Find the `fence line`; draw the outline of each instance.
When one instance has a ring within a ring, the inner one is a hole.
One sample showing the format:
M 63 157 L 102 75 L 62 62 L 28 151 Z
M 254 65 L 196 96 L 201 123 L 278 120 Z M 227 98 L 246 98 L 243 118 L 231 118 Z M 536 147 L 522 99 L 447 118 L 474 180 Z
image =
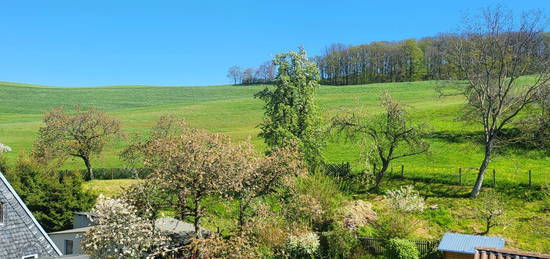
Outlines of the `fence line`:
M 436 182 L 455 185 L 472 185 L 476 180 L 478 168 L 467 167 L 451 168 L 436 168 L 432 167 L 422 168 L 414 168 L 408 171 L 406 165 L 398 165 L 401 170 L 393 170 L 393 167 L 388 170 L 387 175 L 392 178 L 402 178 L 430 182 Z M 549 183 L 547 180 L 550 176 L 546 171 L 535 171 L 530 169 L 512 174 L 509 173 L 504 176 L 499 177 L 499 173 L 496 169 L 492 168 L 486 170 L 483 184 L 486 186 L 497 187 L 499 184 L 508 186 L 509 184 L 530 187 L 540 187 Z

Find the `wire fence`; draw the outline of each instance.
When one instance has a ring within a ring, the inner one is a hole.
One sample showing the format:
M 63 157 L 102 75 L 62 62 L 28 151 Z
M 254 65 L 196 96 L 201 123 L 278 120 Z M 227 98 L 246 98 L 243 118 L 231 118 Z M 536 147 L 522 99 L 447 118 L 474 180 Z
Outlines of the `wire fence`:
M 420 167 L 409 168 L 405 165 L 400 165 L 389 168 L 388 177 L 395 178 L 401 178 L 426 182 L 432 182 L 456 185 L 473 185 L 478 175 L 478 168 L 470 167 L 448 168 Z M 492 168 L 488 168 L 485 173 L 483 183 L 484 186 L 498 187 L 501 186 L 508 186 L 541 187 L 550 184 L 550 171 L 536 170 L 509 170 L 505 171 Z

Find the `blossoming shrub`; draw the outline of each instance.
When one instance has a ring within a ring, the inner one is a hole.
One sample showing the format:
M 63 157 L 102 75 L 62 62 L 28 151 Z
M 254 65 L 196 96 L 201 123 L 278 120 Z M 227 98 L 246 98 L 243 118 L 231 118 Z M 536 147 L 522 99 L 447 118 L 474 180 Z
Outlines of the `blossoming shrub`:
M 312 232 L 305 232 L 300 234 L 290 236 L 286 245 L 286 250 L 291 257 L 292 258 L 309 258 L 314 256 L 318 254 L 320 245 L 319 237 L 316 233 Z
M 138 216 L 134 207 L 127 204 L 121 200 L 100 196 L 96 205 L 93 211 L 96 215 L 94 219 L 98 225 L 94 226 L 86 233 L 82 243 L 82 250 L 93 258 L 103 258 L 107 259 L 116 258 L 145 258 L 151 253 L 166 243 L 168 239 L 160 234 L 154 227 L 154 222 L 144 219 Z
M 411 185 L 406 186 L 401 186 L 399 189 L 387 191 L 385 198 L 388 201 L 389 207 L 395 210 L 408 213 L 413 212 L 423 211 L 425 209 L 425 205 L 424 200 L 419 194 Z
M 9 152 L 13 151 L 12 150 L 10 147 L 1 143 L 0 144 L 0 153 Z
M 377 217 L 376 212 L 372 210 L 372 205 L 368 202 L 361 200 L 353 200 L 355 201 L 346 202 L 341 210 L 343 227 L 349 230 L 354 231 L 361 227 L 365 226 L 370 223 L 375 221 Z

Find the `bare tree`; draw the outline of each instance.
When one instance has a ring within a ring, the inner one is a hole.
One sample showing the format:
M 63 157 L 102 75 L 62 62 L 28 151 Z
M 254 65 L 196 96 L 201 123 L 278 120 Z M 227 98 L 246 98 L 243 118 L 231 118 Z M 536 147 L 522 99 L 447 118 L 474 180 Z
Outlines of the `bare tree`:
M 332 127 L 347 134 L 351 139 L 360 138 L 366 143 L 371 143 L 371 149 L 367 150 L 369 163 L 373 166 L 373 170 L 375 175 L 375 184 L 374 188 L 378 188 L 386 171 L 389 167 L 391 161 L 404 157 L 416 155 L 428 152 L 429 144 L 423 140 L 423 136 L 429 132 L 427 125 L 423 124 L 415 125 L 410 122 L 404 109 L 398 102 L 394 101 L 388 93 L 381 95 L 381 105 L 385 112 L 372 118 L 355 114 L 351 114 L 340 116 L 333 118 Z
M 256 79 L 255 74 L 256 76 L 255 70 L 252 68 L 247 68 L 242 72 L 242 76 L 241 81 L 243 84 L 251 84 L 256 83 Z
M 63 161 L 70 156 L 81 158 L 84 162 L 87 169 L 87 176 L 90 180 L 94 178 L 91 162 L 92 155 L 99 155 L 107 143 L 114 138 L 122 136 L 121 124 L 119 120 L 109 116 L 105 113 L 91 108 L 86 111 L 81 110 L 77 105 L 75 113 L 68 113 L 64 111 L 62 107 L 56 108 L 44 115 L 44 121 L 45 125 L 39 129 L 39 135 L 35 145 L 34 156 L 44 161 L 49 161 L 57 158 Z
M 536 101 L 537 93 L 549 80 L 550 60 L 548 52 L 544 50 L 543 33 L 543 26 L 544 20 L 541 11 L 533 11 L 523 14 L 517 23 L 511 12 L 501 7 L 483 10 L 481 15 L 470 19 L 466 19 L 460 33 L 451 42 L 449 57 L 451 62 L 456 65 L 465 83 L 460 88 L 467 100 L 468 117 L 482 124 L 484 131 L 484 158 L 479 168 L 477 179 L 471 193 L 472 198 L 478 196 L 482 186 L 484 175 L 492 156 L 495 145 L 503 128 L 512 122 L 515 117 L 528 105 Z M 528 73 L 533 75 L 524 77 Z
M 242 78 L 242 74 L 241 70 L 239 66 L 233 66 L 229 68 L 228 72 L 227 77 L 233 80 L 234 84 L 235 85 L 236 85 L 241 82 Z
M 274 80 L 276 76 L 276 68 L 272 61 L 267 61 L 260 65 L 260 66 L 256 72 L 258 74 L 257 77 L 259 79 L 264 83 L 272 83 Z

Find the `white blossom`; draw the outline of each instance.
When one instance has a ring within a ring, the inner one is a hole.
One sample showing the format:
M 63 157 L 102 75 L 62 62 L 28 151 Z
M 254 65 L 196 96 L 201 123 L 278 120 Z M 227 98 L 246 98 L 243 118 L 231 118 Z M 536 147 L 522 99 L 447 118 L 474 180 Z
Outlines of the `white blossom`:
M 93 212 L 95 214 L 94 220 L 98 225 L 94 226 L 86 233 L 82 243 L 83 251 L 88 254 L 93 258 L 145 258 L 152 252 L 153 252 L 167 242 L 167 238 L 163 236 L 155 229 L 154 222 L 138 217 L 135 208 L 118 199 L 107 198 L 100 196 Z
M 312 232 L 307 232 L 302 234 L 296 235 L 291 235 L 286 246 L 287 250 L 291 253 L 295 255 L 306 255 L 313 256 L 318 252 L 320 245 L 319 237 L 316 233 Z
M 413 186 L 409 185 L 410 186 L 401 186 L 400 189 L 392 190 L 386 192 L 385 198 L 388 202 L 390 207 L 399 211 L 406 212 L 411 212 L 422 211 L 425 209 L 425 205 L 424 200 L 419 194 L 416 190 L 414 190 Z
M 0 153 L 9 152 L 11 152 L 12 151 L 11 147 L 8 146 L 1 143 L 0 144 Z

